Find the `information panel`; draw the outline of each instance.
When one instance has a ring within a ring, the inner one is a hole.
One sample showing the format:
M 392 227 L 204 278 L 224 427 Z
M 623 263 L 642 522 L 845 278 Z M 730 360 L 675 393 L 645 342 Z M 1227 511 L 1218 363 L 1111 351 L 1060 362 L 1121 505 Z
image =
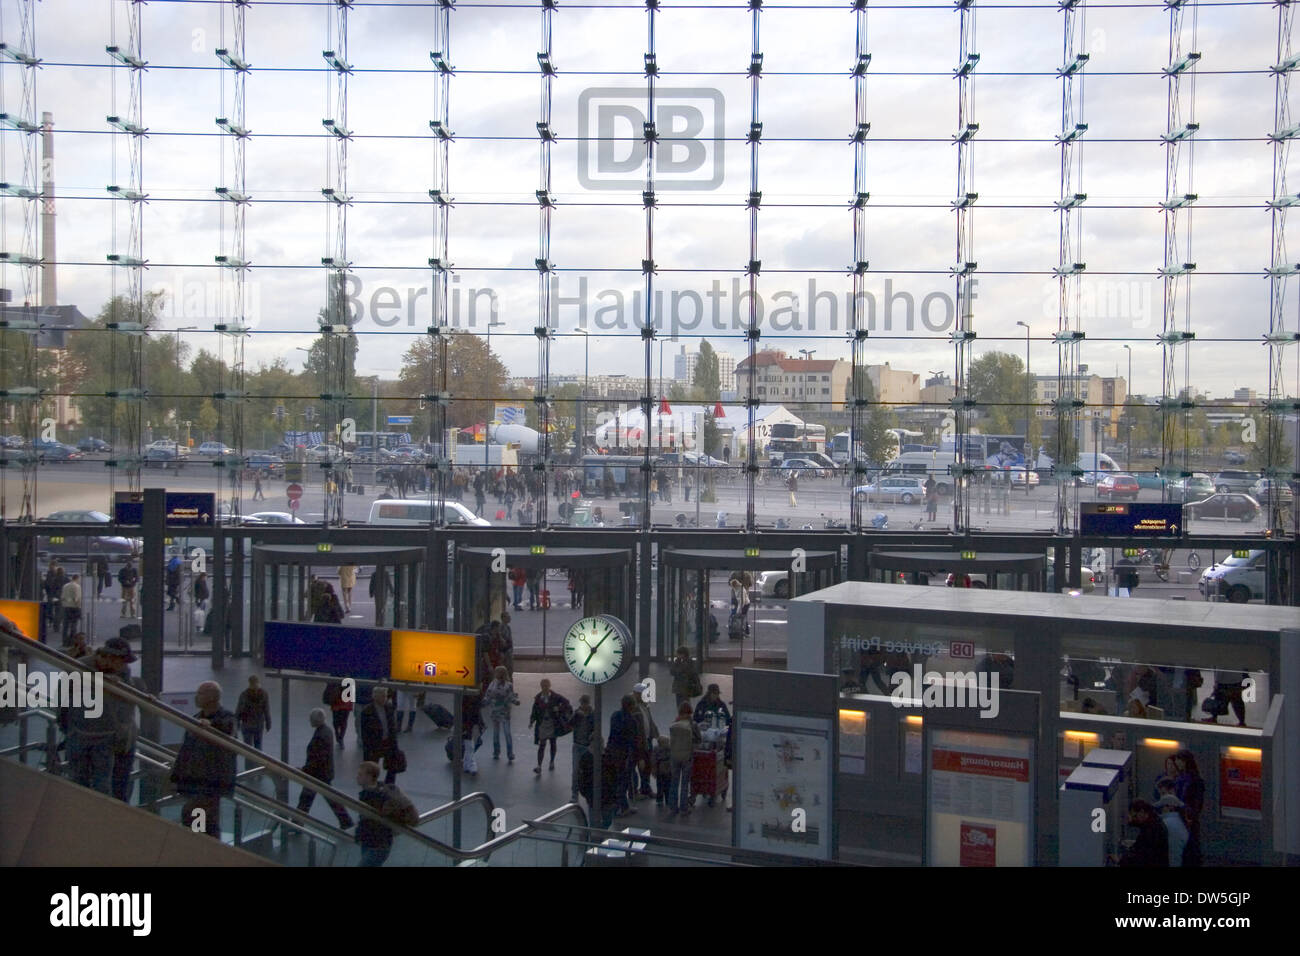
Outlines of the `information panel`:
M 170 527 L 212 527 L 215 521 L 216 508 L 214 492 L 165 492 L 166 525 Z M 114 519 L 117 524 L 140 526 L 143 522 L 143 492 L 116 492 L 114 503 Z
M 0 613 L 23 637 L 36 642 L 41 642 L 41 629 L 42 625 L 41 606 L 39 602 L 14 600 L 0 600 Z
M 928 750 L 928 799 L 927 865 L 950 866 L 1030 866 L 1033 858 L 1032 801 L 1033 758 L 1031 737 L 940 729 L 931 733 Z
M 1152 502 L 1135 502 L 1081 502 L 1080 507 L 1080 533 L 1084 535 L 1109 535 L 1139 537 L 1165 537 L 1183 535 L 1182 505 L 1174 503 Z
M 264 624 L 265 665 L 269 669 L 298 670 L 360 679 L 381 680 L 389 678 L 391 651 L 390 630 L 290 622 L 269 621 Z
M 475 634 L 432 632 L 405 630 L 392 630 L 391 638 L 390 679 L 436 685 L 475 687 L 479 685 L 477 661 L 477 640 Z
M 734 798 L 739 847 L 826 860 L 832 859 L 831 804 L 834 765 L 833 760 L 834 730 L 831 718 L 807 717 L 745 710 L 737 715 L 738 759 L 743 767 L 737 778 L 741 788 Z

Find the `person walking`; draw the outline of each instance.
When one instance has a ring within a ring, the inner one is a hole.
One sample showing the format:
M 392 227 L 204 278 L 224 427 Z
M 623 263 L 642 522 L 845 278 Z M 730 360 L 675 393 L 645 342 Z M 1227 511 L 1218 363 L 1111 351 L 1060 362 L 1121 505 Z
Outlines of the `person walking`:
M 248 677 L 248 687 L 243 691 L 238 699 L 235 713 L 244 743 L 248 744 L 260 750 L 262 748 L 263 732 L 271 730 L 271 722 L 269 698 L 265 690 L 261 689 L 259 678 L 255 675 Z
M 357 565 L 349 563 L 340 566 L 338 570 L 343 609 L 345 614 L 350 614 L 352 609 L 351 600 L 352 592 L 355 586 L 358 572 Z
M 797 474 L 792 470 L 788 476 L 786 486 L 789 493 L 789 505 L 792 509 L 797 507 L 797 502 L 796 495 L 798 488 L 798 481 Z
M 73 574 L 61 590 L 60 599 L 63 614 L 62 625 L 62 644 L 66 647 L 69 643 L 71 634 L 78 629 L 81 617 L 82 592 L 79 574 Z
M 180 598 L 181 574 L 181 559 L 174 555 L 169 561 L 166 568 L 165 579 L 166 594 L 169 600 L 167 611 L 175 609 Z
M 62 591 L 68 580 L 63 568 L 56 562 L 52 562 L 48 568 L 42 583 L 42 587 L 44 598 L 44 607 L 49 625 L 53 628 L 60 627 L 62 619 Z
M 633 815 L 637 811 L 629 799 L 639 741 L 639 729 L 635 714 L 635 696 L 627 693 L 622 699 L 620 709 L 611 715 L 608 743 L 605 750 L 605 758 L 613 762 L 619 769 L 616 787 L 618 816 Z
M 522 567 L 517 566 L 510 569 L 509 574 L 509 578 L 513 591 L 513 609 L 517 611 L 522 610 L 522 602 L 524 590 L 528 579 L 528 572 Z
M 379 821 L 364 816 L 357 825 L 356 839 L 361 848 L 360 867 L 378 867 L 383 865 L 390 853 L 394 837 L 392 829 Z M 389 799 L 388 789 L 379 783 L 379 765 L 372 761 L 363 761 L 359 766 L 356 780 L 360 789 L 359 800 L 381 813 Z
M 700 731 L 693 720 L 689 702 L 683 702 L 678 709 L 677 720 L 669 727 L 670 749 L 671 785 L 669 796 L 670 816 L 686 815 L 691 812 L 690 789 L 694 751 L 701 740 Z
M 208 601 L 211 595 L 206 572 L 200 572 L 193 582 L 193 594 L 194 606 L 200 610 L 206 610 Z
M 571 786 L 571 801 L 576 803 L 581 792 L 581 768 L 583 760 L 592 761 L 599 728 L 597 716 L 593 709 L 590 696 L 585 694 L 579 697 L 579 704 L 573 719 L 573 762 Z
M 254 487 L 253 500 L 265 500 L 265 496 L 262 481 L 262 476 L 260 471 L 254 473 Z
M 118 574 L 118 579 L 121 590 L 121 617 L 131 619 L 138 617 L 138 609 L 136 599 L 136 592 L 139 575 L 132 558 L 128 557 L 125 564 Z
M 322 697 L 322 702 L 331 708 L 334 733 L 340 750 L 344 747 L 344 741 L 351 713 L 354 707 L 354 702 L 345 698 L 343 684 L 337 680 L 326 685 Z
M 702 686 L 698 672 L 686 646 L 682 645 L 678 649 L 670 665 L 670 673 L 672 677 L 672 689 L 679 707 L 683 703 L 689 703 L 691 699 L 702 694 Z
M 91 573 L 95 583 L 95 598 L 97 602 L 104 600 L 103 593 L 107 588 L 111 587 L 112 578 L 109 572 L 107 558 L 101 554 L 94 559 L 92 564 Z
M 493 740 L 493 760 L 499 760 L 501 752 L 500 734 L 504 731 L 508 762 L 513 763 L 515 758 L 511 726 L 511 709 L 520 703 L 505 666 L 497 666 L 494 672 L 494 679 L 488 686 L 484 696 L 492 726 Z
M 224 750 L 216 744 L 187 732 L 174 763 L 171 778 L 178 793 L 189 798 L 182 807 L 181 823 L 193 830 L 201 826 L 209 836 L 219 839 L 221 835 L 220 812 L 220 797 L 233 795 L 235 779 L 235 754 Z M 208 681 L 200 684 L 196 692 L 195 705 L 200 709 L 194 718 L 215 731 L 233 736 L 236 716 L 221 706 L 221 687 L 215 682 Z
M 641 797 L 648 797 L 653 795 L 650 782 L 653 771 L 653 760 L 652 749 L 660 733 L 651 711 L 643 696 L 648 685 L 644 683 L 638 683 L 633 687 L 634 705 L 633 713 L 637 723 L 637 750 L 634 756 L 633 764 L 634 776 L 632 789 L 636 789 Z M 639 774 L 639 787 L 636 778 Z
M 326 711 L 322 708 L 315 708 L 310 712 L 309 721 L 314 732 L 307 746 L 306 762 L 302 768 L 307 775 L 328 784 L 334 779 L 335 763 L 330 731 L 326 724 Z M 354 822 L 344 805 L 329 800 L 329 805 L 336 815 L 339 827 L 345 830 L 353 826 Z M 301 791 L 297 805 L 299 811 L 309 814 L 317 792 L 304 786 Z
M 394 707 L 390 704 L 387 687 L 374 687 L 370 703 L 363 707 L 358 717 L 358 728 L 361 738 L 364 761 L 383 762 L 386 768 L 385 783 L 394 783 L 396 779 L 397 754 L 399 750 L 396 739 L 397 716 Z
M 555 770 L 556 741 L 565 729 L 565 712 L 571 712 L 571 707 L 565 697 L 551 691 L 551 683 L 547 678 L 540 681 L 540 690 L 535 698 L 529 721 L 529 727 L 534 728 L 534 740 L 538 747 L 535 774 L 540 774 L 544 755 L 549 742 L 550 752 L 549 770 Z

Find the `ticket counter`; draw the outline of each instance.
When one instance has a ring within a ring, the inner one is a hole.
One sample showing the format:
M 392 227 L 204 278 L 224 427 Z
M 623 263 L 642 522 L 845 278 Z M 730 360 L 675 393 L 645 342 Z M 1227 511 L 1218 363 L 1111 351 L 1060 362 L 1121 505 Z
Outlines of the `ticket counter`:
M 849 582 L 791 600 L 789 670 L 836 675 L 840 683 L 839 833 L 842 858 L 881 863 L 919 864 L 925 857 L 926 784 L 934 753 L 954 750 L 931 736 L 947 716 L 945 706 L 972 706 L 961 701 L 909 710 L 897 706 L 901 683 L 966 675 L 974 685 L 1039 694 L 1041 714 L 998 729 L 1007 738 L 1032 739 L 1037 760 L 1033 783 L 1034 863 L 1057 862 L 1060 785 L 1093 748 L 1133 751 L 1133 795 L 1153 801 L 1158 777 L 1196 776 L 1205 795 L 1199 819 L 1205 865 L 1269 864 L 1300 852 L 1300 789 L 1295 785 L 1296 760 L 1284 744 L 1300 727 L 1300 637 L 1294 609 L 898 586 Z M 996 760 L 1014 759 L 998 750 Z

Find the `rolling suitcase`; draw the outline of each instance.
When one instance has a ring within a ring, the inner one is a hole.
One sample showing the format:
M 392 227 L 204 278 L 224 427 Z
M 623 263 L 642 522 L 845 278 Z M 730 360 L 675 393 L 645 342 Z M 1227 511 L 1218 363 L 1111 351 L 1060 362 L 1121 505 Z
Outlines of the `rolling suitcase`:
M 725 793 L 726 770 L 723 766 L 723 753 L 717 750 L 695 750 L 691 775 L 691 795 L 701 795 L 707 797 L 711 807 L 717 796 Z
M 438 728 L 443 729 L 448 729 L 452 727 L 454 722 L 454 717 L 452 713 L 444 707 L 435 703 L 431 703 L 421 708 L 423 713 L 433 721 Z

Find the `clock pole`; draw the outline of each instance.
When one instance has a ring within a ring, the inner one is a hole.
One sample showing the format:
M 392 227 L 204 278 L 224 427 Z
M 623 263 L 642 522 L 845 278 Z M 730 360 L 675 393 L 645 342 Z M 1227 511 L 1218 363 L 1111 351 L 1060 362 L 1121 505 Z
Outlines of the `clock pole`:
M 603 824 L 603 814 L 600 809 L 602 805 L 602 759 L 603 755 L 602 736 L 603 717 L 602 684 L 598 683 L 593 685 L 594 695 L 593 704 L 595 715 L 595 726 L 592 742 L 593 770 L 591 811 L 599 823 Z

